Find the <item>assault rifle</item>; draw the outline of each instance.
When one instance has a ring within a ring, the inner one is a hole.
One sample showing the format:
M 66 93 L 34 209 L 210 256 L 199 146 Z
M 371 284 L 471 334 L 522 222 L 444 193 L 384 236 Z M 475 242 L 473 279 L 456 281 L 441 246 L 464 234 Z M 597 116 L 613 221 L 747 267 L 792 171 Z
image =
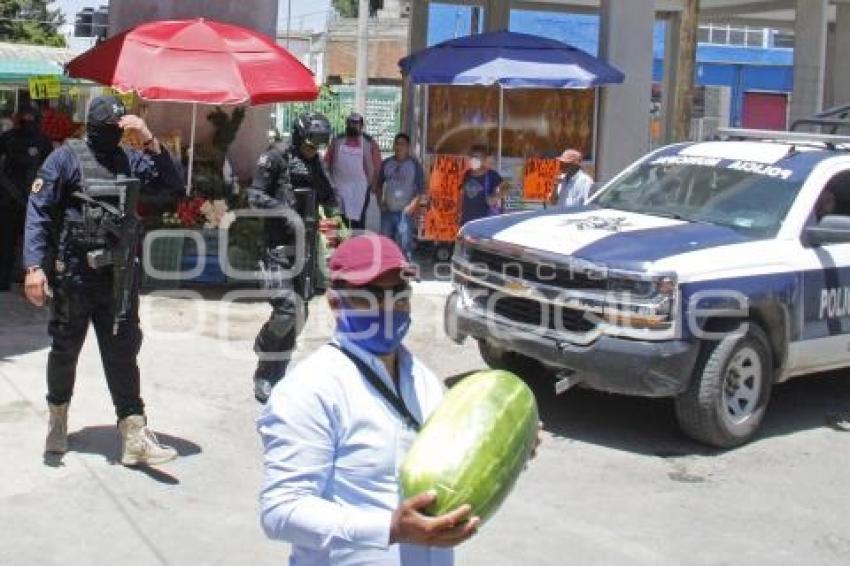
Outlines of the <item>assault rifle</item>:
M 125 322 L 133 306 L 137 273 L 136 263 L 142 232 L 142 224 L 136 212 L 142 185 L 138 179 L 120 176 L 115 180 L 89 180 L 85 192 L 76 192 L 72 195 L 92 207 L 99 208 L 102 212 L 100 224 L 109 237 L 110 243 L 106 248 L 92 250 L 87 253 L 87 263 L 93 270 L 112 265 L 113 271 L 113 283 L 112 304 L 114 317 L 113 326 L 113 335 L 117 335 L 121 321 Z M 117 199 L 118 206 L 108 203 Z
M 296 242 L 297 246 L 304 246 L 303 256 L 305 261 L 302 270 L 295 278 L 295 290 L 305 301 L 309 301 L 315 294 L 316 285 L 315 283 L 317 268 L 318 215 L 317 191 L 311 187 L 309 188 L 294 188 L 297 204 L 297 210 L 303 221 L 305 227 L 303 242 Z

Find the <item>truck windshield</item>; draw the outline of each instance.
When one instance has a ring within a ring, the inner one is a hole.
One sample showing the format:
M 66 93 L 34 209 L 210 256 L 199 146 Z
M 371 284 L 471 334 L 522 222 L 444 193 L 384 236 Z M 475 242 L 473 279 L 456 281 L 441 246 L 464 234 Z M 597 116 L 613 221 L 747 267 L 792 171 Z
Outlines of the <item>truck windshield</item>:
M 600 207 L 679 219 L 691 222 L 703 222 L 726 226 L 754 237 L 774 237 L 778 231 L 801 186 L 801 182 L 736 170 L 688 164 L 652 164 L 644 163 L 618 181 L 607 187 L 592 203 Z

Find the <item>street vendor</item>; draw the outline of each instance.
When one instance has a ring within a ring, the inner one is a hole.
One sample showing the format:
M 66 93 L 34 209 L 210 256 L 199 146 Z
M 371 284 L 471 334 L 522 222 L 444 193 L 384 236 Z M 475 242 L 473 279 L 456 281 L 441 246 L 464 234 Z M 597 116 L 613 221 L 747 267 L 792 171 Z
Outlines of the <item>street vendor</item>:
M 424 510 L 438 498 L 434 490 L 403 498 L 399 480 L 400 468 L 421 427 L 444 399 L 445 385 L 403 343 L 411 327 L 412 290 L 408 280 L 415 272 L 395 242 L 381 235 L 369 234 L 352 237 L 340 245 L 329 260 L 330 288 L 326 297 L 335 322 L 331 340 L 307 356 L 273 392 L 256 424 L 264 447 L 264 477 L 260 500 L 262 526 L 269 538 L 292 544 L 289 564 L 316 566 L 453 566 L 453 548 L 475 535 L 481 520 L 467 503 L 444 514 L 430 517 Z
M 404 133 L 398 133 L 394 141 L 394 155 L 386 159 L 382 164 L 377 185 L 381 210 L 381 234 L 396 241 L 409 262 L 412 258 L 412 240 L 416 214 L 424 193 L 424 174 L 421 164 L 410 152 L 410 137 Z
M 460 188 L 459 219 L 459 226 L 462 226 L 468 222 L 489 216 L 498 212 L 502 200 L 506 195 L 509 186 L 503 179 L 500 174 L 490 168 L 487 157 L 487 148 L 480 145 L 474 145 L 469 152 L 469 160 L 470 168 L 463 177 Z
M 445 386 L 402 343 L 410 327 L 411 290 L 408 281 L 410 267 L 396 243 L 382 236 L 367 234 L 348 239 L 335 252 L 329 262 L 331 285 L 327 300 L 337 323 L 332 340 L 305 359 L 276 387 L 257 424 L 264 446 L 264 481 L 260 499 L 262 524 L 268 537 L 293 544 L 290 564 L 318 566 L 341 565 L 395 566 L 408 565 L 451 566 L 454 562 L 452 548 L 474 535 L 480 522 L 467 504 L 439 517 L 426 516 L 423 510 L 437 498 L 431 491 L 402 500 L 397 471 L 420 426 L 441 402 Z
M 336 138 L 332 141 L 325 156 L 326 164 L 348 227 L 355 230 L 365 230 L 367 213 L 372 193 L 375 189 L 378 173 L 381 167 L 381 158 L 380 149 L 375 140 L 364 131 L 365 123 L 363 116 L 357 113 L 351 113 L 346 119 L 344 135 Z
M 556 183 L 550 198 L 550 204 L 562 207 L 581 206 L 587 203 L 590 196 L 594 182 L 592 178 L 580 168 L 584 156 L 577 149 L 567 149 L 558 159 L 561 165 L 560 175 L 556 179 Z

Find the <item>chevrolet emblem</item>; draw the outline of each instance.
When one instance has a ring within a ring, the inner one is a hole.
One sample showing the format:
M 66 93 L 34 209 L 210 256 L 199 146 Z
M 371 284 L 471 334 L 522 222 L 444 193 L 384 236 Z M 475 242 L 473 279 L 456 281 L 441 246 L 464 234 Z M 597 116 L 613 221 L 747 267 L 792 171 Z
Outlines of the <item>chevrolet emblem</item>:
M 505 282 L 505 286 L 506 290 L 512 293 L 518 293 L 527 294 L 531 291 L 531 287 L 527 284 L 521 281 L 513 280 Z

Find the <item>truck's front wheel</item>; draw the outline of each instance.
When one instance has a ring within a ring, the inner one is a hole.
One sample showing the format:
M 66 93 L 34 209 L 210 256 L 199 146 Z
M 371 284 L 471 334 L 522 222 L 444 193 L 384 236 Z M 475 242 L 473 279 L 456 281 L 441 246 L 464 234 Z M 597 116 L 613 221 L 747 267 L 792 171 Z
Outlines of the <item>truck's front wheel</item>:
M 705 345 L 707 349 L 687 391 L 675 400 L 677 418 L 684 432 L 693 439 L 720 448 L 730 448 L 746 443 L 754 436 L 763 420 L 773 381 L 773 366 L 768 339 L 760 327 L 750 321 L 745 333 L 731 334 L 714 343 Z
M 478 339 L 479 352 L 486 365 L 493 369 L 500 369 L 510 371 L 517 374 L 524 380 L 529 381 L 542 371 L 539 363 L 533 359 L 518 353 L 495 346 L 484 339 Z

